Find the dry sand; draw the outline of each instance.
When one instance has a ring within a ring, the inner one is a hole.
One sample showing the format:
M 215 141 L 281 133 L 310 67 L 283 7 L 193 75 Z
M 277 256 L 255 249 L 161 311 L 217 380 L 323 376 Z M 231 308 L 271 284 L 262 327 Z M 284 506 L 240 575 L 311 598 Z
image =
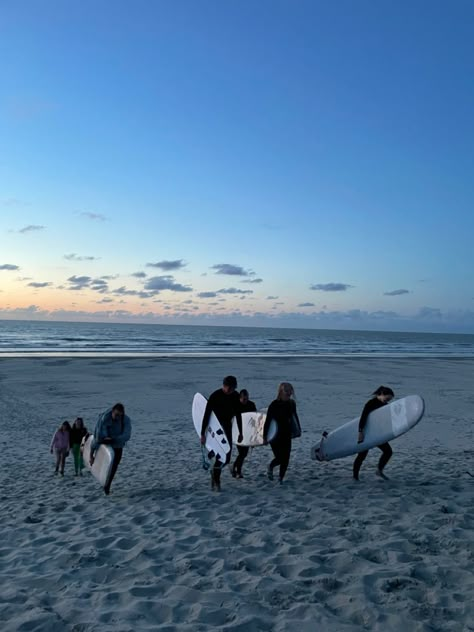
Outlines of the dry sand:
M 151 630 L 199 632 L 210 629 L 247 632 L 381 630 L 460 632 L 474 630 L 474 477 L 473 441 L 474 361 L 450 359 L 158 359 L 94 359 L 41 358 L 0 360 L 0 509 L 0 631 L 5 632 L 136 632 Z M 234 373 L 260 408 L 273 400 L 279 380 L 288 380 L 294 383 L 304 435 L 295 442 L 286 482 L 282 487 L 265 479 L 265 469 L 272 455 L 267 447 L 252 450 L 244 466 L 245 480 L 236 480 L 224 471 L 221 494 L 211 493 L 209 475 L 202 469 L 199 443 L 190 416 L 192 396 L 198 391 L 208 396 L 228 373 Z M 394 455 L 386 470 L 392 480 L 384 482 L 374 476 L 379 450 L 373 450 L 362 467 L 360 484 L 351 480 L 351 458 L 323 464 L 309 460 L 309 450 L 322 433 L 357 415 L 371 391 L 381 383 L 391 386 L 398 396 L 419 392 L 426 400 L 427 414 L 417 427 L 393 443 Z M 108 498 L 90 475 L 74 478 L 72 458 L 68 458 L 65 479 L 56 478 L 48 444 L 59 422 L 81 415 L 91 430 L 100 411 L 121 400 L 133 421 L 133 434 Z

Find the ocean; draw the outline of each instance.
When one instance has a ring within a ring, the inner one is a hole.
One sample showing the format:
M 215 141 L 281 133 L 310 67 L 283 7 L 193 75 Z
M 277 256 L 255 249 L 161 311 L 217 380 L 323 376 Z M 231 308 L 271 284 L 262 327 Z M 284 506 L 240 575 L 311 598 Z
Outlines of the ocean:
M 0 320 L 0 357 L 65 356 L 105 357 L 109 356 L 205 356 L 209 357 L 242 356 L 348 356 L 413 357 L 420 356 L 443 357 L 474 357 L 474 334 L 447 334 L 301 329 L 161 325 L 153 324 L 86 323 Z

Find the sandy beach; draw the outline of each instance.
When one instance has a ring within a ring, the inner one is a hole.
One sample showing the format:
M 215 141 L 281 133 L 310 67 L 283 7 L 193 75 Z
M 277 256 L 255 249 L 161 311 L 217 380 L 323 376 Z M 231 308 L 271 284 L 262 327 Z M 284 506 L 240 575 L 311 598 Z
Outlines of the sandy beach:
M 474 359 L 281 358 L 264 359 L 126 358 L 121 359 L 39 358 L 0 360 L 0 507 L 0 628 L 2 632 L 136 632 L 152 630 L 197 632 L 211 629 L 248 632 L 379 630 L 459 632 L 474 630 L 474 479 L 467 472 L 474 474 L 473 387 Z M 208 396 L 229 372 L 237 376 L 240 388 L 247 388 L 259 408 L 266 407 L 275 396 L 279 381 L 293 382 L 304 435 L 295 442 L 285 485 L 269 482 L 264 474 L 272 453 L 268 447 L 253 449 L 245 463 L 243 481 L 223 472 L 221 494 L 211 492 L 209 474 L 202 469 L 199 441 L 191 420 L 191 403 L 195 391 Z M 359 483 L 352 480 L 351 458 L 325 463 L 312 462 L 308 455 L 321 434 L 358 415 L 373 389 L 383 383 L 393 388 L 398 397 L 414 393 L 424 396 L 427 414 L 413 430 L 392 443 L 394 454 L 386 470 L 391 480 L 383 482 L 374 475 L 379 452 L 373 449 L 363 466 Z M 99 413 L 118 401 L 124 402 L 134 430 L 108 498 L 90 475 L 75 479 L 72 457 L 67 458 L 65 478 L 55 478 L 53 458 L 48 451 L 52 435 L 62 421 L 81 415 L 91 431 Z

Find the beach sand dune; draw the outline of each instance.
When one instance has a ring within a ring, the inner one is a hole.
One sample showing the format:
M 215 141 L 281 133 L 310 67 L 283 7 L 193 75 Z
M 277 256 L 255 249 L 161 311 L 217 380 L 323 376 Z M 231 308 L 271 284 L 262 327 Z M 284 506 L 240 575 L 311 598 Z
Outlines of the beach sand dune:
M 211 629 L 248 632 L 379 630 L 467 632 L 474 629 L 474 480 L 467 472 L 474 470 L 472 360 L 327 358 L 243 359 L 91 359 L 39 358 L 0 360 L 0 508 L 0 628 L 2 632 L 132 632 L 152 630 L 197 632 Z M 190 416 L 192 397 L 197 390 L 208 396 L 228 373 L 235 374 L 260 408 L 269 405 L 280 380 L 293 382 L 304 434 L 295 441 L 287 479 L 282 487 L 265 479 L 265 472 L 272 453 L 265 447 L 252 450 L 244 466 L 244 480 L 236 480 L 224 471 L 221 494 L 211 492 L 209 474 L 202 469 L 200 447 Z M 351 479 L 351 458 L 328 463 L 311 462 L 308 454 L 324 429 L 330 430 L 358 414 L 372 390 L 382 383 L 393 387 L 398 397 L 417 392 L 426 399 L 426 415 L 416 428 L 393 443 L 394 455 L 386 470 L 391 480 L 383 482 L 374 475 L 379 452 L 375 448 L 364 463 L 359 484 Z M 81 415 L 91 430 L 99 413 L 119 400 L 124 403 L 134 431 L 108 498 L 90 475 L 75 479 L 70 456 L 64 478 L 55 477 L 48 443 L 60 422 Z

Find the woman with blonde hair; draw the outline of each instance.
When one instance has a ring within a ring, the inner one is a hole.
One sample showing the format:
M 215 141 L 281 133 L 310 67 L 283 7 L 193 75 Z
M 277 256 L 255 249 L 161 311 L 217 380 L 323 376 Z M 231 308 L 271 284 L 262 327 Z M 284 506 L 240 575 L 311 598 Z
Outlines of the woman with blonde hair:
M 279 465 L 279 483 L 282 484 L 288 467 L 291 451 L 293 437 L 300 436 L 301 432 L 299 420 L 296 409 L 296 404 L 293 398 L 294 394 L 294 387 L 288 382 L 281 382 L 278 388 L 277 397 L 268 407 L 264 429 L 264 433 L 265 442 L 271 421 L 275 421 L 278 429 L 274 439 L 270 443 L 274 456 L 268 468 L 267 474 L 269 479 L 273 481 L 273 469 Z

